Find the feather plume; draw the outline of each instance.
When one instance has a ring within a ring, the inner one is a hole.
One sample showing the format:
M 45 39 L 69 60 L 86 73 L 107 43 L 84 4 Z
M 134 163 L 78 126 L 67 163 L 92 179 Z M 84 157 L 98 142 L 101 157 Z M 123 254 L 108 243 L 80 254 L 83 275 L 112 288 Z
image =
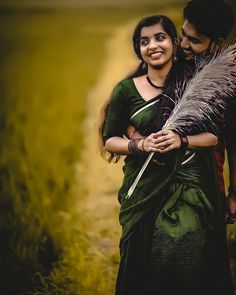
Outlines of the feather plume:
M 226 108 L 229 98 L 234 95 L 236 88 L 236 42 L 225 47 L 218 52 L 210 59 L 203 59 L 198 63 L 195 74 L 192 79 L 186 82 L 183 82 L 184 88 L 179 85 L 176 86 L 177 101 L 175 107 L 163 127 L 163 129 L 172 129 L 181 133 L 187 127 L 191 128 L 194 124 L 198 126 L 200 131 L 205 128 L 204 123 L 212 118 L 212 116 L 217 116 L 221 114 L 222 110 Z
M 186 129 L 191 130 L 192 126 L 197 127 L 200 133 L 207 129 L 205 124 L 212 119 L 212 116 L 217 116 L 221 114 L 222 110 L 226 108 L 228 100 L 233 97 L 236 91 L 236 41 L 222 48 L 222 49 L 210 58 L 202 59 L 197 65 L 193 78 L 188 81 L 184 81 L 176 85 L 176 92 L 177 100 L 173 110 L 162 129 L 170 129 L 175 130 L 179 133 L 186 132 Z M 142 175 L 155 152 L 151 152 L 148 156 L 134 182 L 130 188 L 126 197 L 129 198 L 132 194 Z

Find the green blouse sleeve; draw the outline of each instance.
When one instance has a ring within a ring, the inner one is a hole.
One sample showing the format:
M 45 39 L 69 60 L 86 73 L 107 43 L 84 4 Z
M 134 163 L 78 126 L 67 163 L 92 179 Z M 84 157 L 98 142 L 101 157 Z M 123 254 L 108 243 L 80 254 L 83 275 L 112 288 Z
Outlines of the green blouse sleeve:
M 127 96 L 122 85 L 121 81 L 115 88 L 112 95 L 107 114 L 105 120 L 103 131 L 103 142 L 105 143 L 107 139 L 108 139 L 115 136 L 123 137 L 126 131 L 128 124 L 129 119 L 128 118 L 128 111 Z

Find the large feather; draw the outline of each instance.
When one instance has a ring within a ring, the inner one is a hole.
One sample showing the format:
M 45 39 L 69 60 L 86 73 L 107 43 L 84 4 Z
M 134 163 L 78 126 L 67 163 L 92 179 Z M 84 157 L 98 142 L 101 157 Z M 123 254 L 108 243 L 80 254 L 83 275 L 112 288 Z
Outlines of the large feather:
M 229 45 L 213 56 L 210 60 L 204 59 L 198 64 L 194 77 L 187 82 L 184 91 L 181 85 L 177 85 L 176 94 L 177 92 L 177 103 L 170 116 L 163 127 L 163 129 L 169 129 L 176 130 L 180 132 L 188 127 L 191 129 L 191 126 L 195 124 L 199 126 L 199 131 L 202 131 L 202 124 L 212 118 L 212 116 L 216 116 L 220 114 L 224 108 L 226 108 L 229 98 L 234 95 L 236 88 L 236 43 Z
M 171 114 L 164 125 L 162 129 L 170 129 L 175 130 L 180 133 L 185 131 L 193 126 L 198 127 L 200 132 L 204 131 L 206 122 L 211 120 L 212 116 L 218 116 L 227 105 L 229 99 L 235 94 L 236 88 L 236 41 L 233 44 L 227 45 L 209 59 L 202 59 L 197 65 L 196 71 L 193 78 L 180 84 L 176 85 L 177 102 Z M 151 152 L 148 156 L 134 182 L 128 191 L 127 198 L 131 196 L 142 175 L 155 152 Z

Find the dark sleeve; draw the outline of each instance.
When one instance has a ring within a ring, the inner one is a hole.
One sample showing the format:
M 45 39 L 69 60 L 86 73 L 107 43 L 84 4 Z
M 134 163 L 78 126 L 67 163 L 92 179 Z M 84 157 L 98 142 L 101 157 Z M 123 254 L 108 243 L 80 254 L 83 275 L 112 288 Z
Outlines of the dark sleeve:
M 228 150 L 234 150 L 236 153 L 236 96 L 232 98 L 232 101 L 228 110 L 226 114 L 225 121 L 225 126 L 224 133 L 226 148 Z
M 115 136 L 122 137 L 124 135 L 128 125 L 129 120 L 128 117 L 128 109 L 127 99 L 122 83 L 119 83 L 115 88 L 113 92 L 106 116 L 103 131 L 103 142 L 105 143 L 107 139 L 108 139 Z

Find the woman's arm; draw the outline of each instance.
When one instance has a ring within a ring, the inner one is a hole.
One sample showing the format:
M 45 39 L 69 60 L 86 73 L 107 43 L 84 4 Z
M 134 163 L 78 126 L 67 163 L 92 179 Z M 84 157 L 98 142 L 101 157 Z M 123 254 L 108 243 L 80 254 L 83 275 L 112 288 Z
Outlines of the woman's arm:
M 132 153 L 132 154 L 136 154 L 144 152 L 161 152 L 161 148 L 157 147 L 155 142 L 156 138 L 156 133 L 153 133 L 146 137 L 143 137 L 139 136 L 138 138 L 132 139 L 127 139 L 116 136 L 110 138 L 106 140 L 104 147 L 105 147 L 105 150 L 113 154 L 126 155 Z M 132 148 L 135 144 L 138 148 L 134 150 Z M 178 138 L 180 137 L 177 134 Z M 181 142 L 178 144 L 181 145 Z
M 187 136 L 188 142 L 188 148 L 192 149 L 203 148 L 212 147 L 217 145 L 218 143 L 218 137 L 211 133 L 207 132 L 203 132 L 195 135 L 189 135 Z M 178 135 L 172 131 L 170 130 L 162 130 L 158 132 L 157 132 L 155 137 L 159 139 L 156 140 L 157 146 L 158 148 L 162 148 L 167 145 L 171 143 L 175 142 L 173 148 L 178 148 L 179 146 Z M 131 124 L 127 128 L 126 133 L 127 131 L 127 137 L 130 139 L 134 139 L 139 138 L 144 136 L 139 133 Z
M 107 140 L 106 141 L 104 146 L 105 150 L 113 154 L 125 155 L 129 154 L 128 146 L 129 140 L 127 139 L 122 138 L 117 136 L 113 136 L 115 137 L 112 137 Z
M 153 134 L 153 140 L 156 148 L 161 150 L 161 152 L 165 152 L 169 151 L 173 149 L 179 148 L 181 144 L 181 140 L 180 136 L 176 133 L 170 130 L 162 130 L 158 132 Z M 188 141 L 188 148 L 191 149 L 206 148 L 216 146 L 218 143 L 218 137 L 213 134 L 208 132 L 204 132 L 196 135 L 190 135 L 186 136 Z M 127 129 L 127 134 L 128 138 L 136 139 L 137 138 L 143 137 L 133 126 L 129 125 Z

